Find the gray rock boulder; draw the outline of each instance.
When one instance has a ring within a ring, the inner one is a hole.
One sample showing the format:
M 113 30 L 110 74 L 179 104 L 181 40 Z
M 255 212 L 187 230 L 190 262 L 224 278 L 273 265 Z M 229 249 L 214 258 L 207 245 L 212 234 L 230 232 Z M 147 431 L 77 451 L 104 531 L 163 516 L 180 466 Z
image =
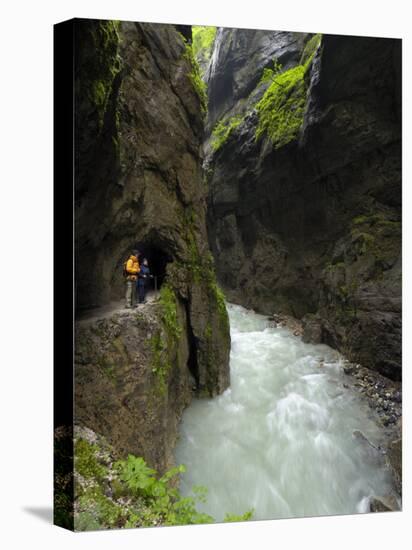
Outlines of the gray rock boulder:
M 395 511 L 399 511 L 399 506 L 397 501 L 395 497 L 391 495 L 387 496 L 379 497 L 372 497 L 370 500 L 370 512 L 380 512 Z

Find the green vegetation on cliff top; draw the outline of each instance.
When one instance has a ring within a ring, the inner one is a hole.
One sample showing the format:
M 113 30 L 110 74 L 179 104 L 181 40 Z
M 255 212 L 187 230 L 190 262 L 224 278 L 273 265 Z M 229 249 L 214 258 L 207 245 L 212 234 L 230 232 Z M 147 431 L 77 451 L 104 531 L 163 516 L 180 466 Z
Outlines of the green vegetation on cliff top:
M 217 28 L 212 26 L 192 26 L 193 47 L 193 51 L 196 58 L 200 65 L 205 65 L 209 61 L 211 56 L 216 35 Z

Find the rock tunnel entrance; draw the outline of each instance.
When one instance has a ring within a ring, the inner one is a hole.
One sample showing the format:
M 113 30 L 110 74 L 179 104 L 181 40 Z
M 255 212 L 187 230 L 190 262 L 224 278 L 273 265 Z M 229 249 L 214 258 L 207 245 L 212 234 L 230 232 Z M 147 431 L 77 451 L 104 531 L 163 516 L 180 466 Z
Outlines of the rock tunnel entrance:
M 128 258 L 133 249 L 139 250 L 139 263 L 142 263 L 143 258 L 147 258 L 150 270 L 154 277 L 148 280 L 147 289 L 150 292 L 154 290 L 159 290 L 164 282 L 167 264 L 173 261 L 172 257 L 160 247 L 155 245 L 150 241 L 144 241 L 134 242 L 132 241 L 122 253 L 117 256 L 117 261 L 115 267 L 111 268 L 113 273 L 113 277 L 110 286 L 110 300 L 115 301 L 124 298 L 125 284 L 125 280 L 123 276 L 123 264 Z
M 167 263 L 174 261 L 172 257 L 160 248 L 149 243 L 139 242 L 134 246 L 139 252 L 139 263 L 141 264 L 144 258 L 147 259 L 151 274 L 155 277 L 148 282 L 148 290 L 159 290 L 161 287 L 165 279 Z

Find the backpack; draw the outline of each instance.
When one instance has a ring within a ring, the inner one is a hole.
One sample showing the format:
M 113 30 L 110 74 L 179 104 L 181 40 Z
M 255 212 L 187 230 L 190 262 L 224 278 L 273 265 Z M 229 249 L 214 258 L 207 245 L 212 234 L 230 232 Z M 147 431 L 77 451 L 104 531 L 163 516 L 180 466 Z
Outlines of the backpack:
M 128 274 L 127 269 L 127 263 L 129 259 L 127 259 L 123 264 L 123 277 L 126 278 L 127 278 Z

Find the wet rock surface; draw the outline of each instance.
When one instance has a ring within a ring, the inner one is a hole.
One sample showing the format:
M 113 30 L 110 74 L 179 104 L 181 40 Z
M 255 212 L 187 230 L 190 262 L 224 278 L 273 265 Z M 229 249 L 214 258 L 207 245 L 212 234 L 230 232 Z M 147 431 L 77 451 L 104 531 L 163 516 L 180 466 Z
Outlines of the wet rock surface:
M 244 29 L 218 28 L 212 57 L 205 78 L 208 88 L 209 107 L 208 118 L 208 127 L 210 131 L 218 120 L 222 118 L 245 112 L 263 94 L 264 88 L 255 90 L 264 69 L 272 65 L 272 61 L 275 57 L 286 69 L 298 63 L 305 42 L 309 35 L 302 33 L 298 33 L 279 31 L 265 31 Z
M 78 20 L 76 24 L 77 56 L 76 88 L 78 95 L 76 126 L 78 141 L 76 164 L 76 305 L 78 310 L 96 308 L 124 296 L 123 263 L 134 246 L 150 252 L 155 259 L 162 258 L 161 273 L 154 273 L 172 287 L 182 308 L 187 311 L 184 331 L 190 335 L 192 365 L 209 395 L 223 391 L 229 384 L 229 360 L 230 338 L 226 312 L 219 301 L 213 263 L 210 255 L 206 229 L 206 194 L 201 165 L 201 144 L 203 129 L 200 101 L 190 78 L 192 67 L 185 53 L 185 43 L 174 25 L 156 25 L 125 22 Z M 213 368 L 213 382 L 205 373 Z
M 263 70 L 277 57 L 286 68 L 298 64 L 306 38 L 292 33 L 219 29 L 208 77 L 209 95 L 208 132 L 222 116 L 246 115 L 221 149 L 207 159 L 208 189 L 201 170 L 203 129 L 199 99 L 188 78 L 190 67 L 184 55 L 184 44 L 173 25 L 78 21 L 76 39 L 85 45 L 78 53 L 77 90 L 82 90 L 76 123 L 78 147 L 76 159 L 76 238 L 78 307 L 102 307 L 123 294 L 122 263 L 135 242 L 154 248 L 165 258 L 165 273 L 177 300 L 180 340 L 159 350 L 156 338 L 168 341 L 158 304 L 149 304 L 140 311 L 118 311 L 76 322 L 76 421 L 108 439 L 118 454 L 135 453 L 162 472 L 171 465 L 179 418 L 192 397 L 194 385 L 212 397 L 229 386 L 229 323 L 216 287 L 213 261 L 209 255 L 208 237 L 215 258 L 218 276 L 229 300 L 268 315 L 277 310 L 271 321 L 309 342 L 325 342 L 350 358 L 345 365 L 346 384 L 356 390 L 379 417 L 386 434 L 385 454 L 397 489 L 401 494 L 401 380 L 400 42 L 396 40 L 326 36 L 310 70 L 306 113 L 299 139 L 275 150 L 267 138 L 256 141 L 257 114 L 253 107 L 265 90 L 257 85 Z M 392 508 L 385 495 L 377 495 L 370 508 Z M 208 236 L 206 230 L 206 205 L 208 209 Z
M 402 444 L 401 423 L 399 423 L 399 432 L 396 434 L 397 438 L 392 440 L 389 444 L 387 450 L 387 460 L 390 467 L 392 469 L 394 482 L 396 488 L 399 494 L 402 495 Z
M 193 383 L 202 395 L 214 396 L 228 388 L 230 339 L 228 319 L 216 282 L 213 260 L 209 251 L 206 228 L 206 188 L 203 181 L 201 144 L 203 131 L 200 99 L 191 80 L 192 65 L 186 53 L 186 44 L 174 25 L 90 20 L 75 20 L 76 64 L 76 186 L 75 193 L 76 311 L 80 314 L 76 323 L 75 409 L 77 422 L 108 438 L 117 453 L 141 455 L 161 472 L 171 463 L 177 423 L 184 408 L 190 401 Z M 135 246 L 157 263 L 159 285 L 168 286 L 170 306 L 176 299 L 177 321 L 163 312 L 159 304 L 150 304 L 136 311 L 112 310 L 110 303 L 124 297 L 123 263 Z M 189 38 L 190 28 L 180 29 Z
M 380 512 L 395 511 L 400 510 L 396 500 L 393 496 L 387 496 L 385 497 L 372 497 L 370 504 L 370 512 Z
M 231 301 L 265 314 L 275 311 L 301 318 L 308 314 L 315 315 L 311 322 L 306 318 L 306 338 L 324 342 L 341 351 L 350 359 L 395 380 L 401 380 L 401 219 L 400 40 L 324 35 L 307 77 L 309 81 L 305 115 L 299 138 L 276 150 L 266 138 L 256 141 L 257 112 L 249 106 L 243 123 L 233 130 L 224 145 L 208 158 L 209 190 L 208 224 L 209 238 L 216 261 L 219 280 Z M 236 103 L 230 87 L 226 97 L 222 85 L 216 100 L 216 110 Z M 241 71 L 230 59 L 220 55 L 222 67 L 213 69 L 216 75 L 223 74 L 228 63 L 228 73 Z M 212 103 L 214 87 L 220 86 L 211 73 L 209 83 Z M 292 65 L 298 57 L 296 53 L 289 58 Z
M 292 331 L 295 336 L 302 336 L 303 332 L 303 327 L 301 321 L 289 315 L 281 314 L 274 314 L 269 317 L 269 326 L 275 327 L 285 327 Z
M 389 427 L 394 430 L 394 433 L 399 432 L 398 422 L 402 415 L 402 388 L 401 383 L 389 379 L 378 373 L 354 363 L 346 362 L 344 366 L 344 371 L 348 378 L 349 385 L 367 399 L 369 406 L 377 412 L 383 425 Z
M 317 344 L 323 341 L 322 327 L 322 323 L 321 319 L 317 316 L 313 314 L 306 314 L 302 320 L 302 337 L 304 342 Z
M 402 496 L 402 386 L 400 382 L 396 382 L 358 364 L 354 364 L 347 361 L 344 365 L 343 370 L 346 375 L 344 385 L 359 393 L 376 416 L 383 427 L 384 441 L 379 451 L 384 455 L 387 466 L 391 472 L 394 487 L 398 495 Z M 392 498 L 371 502 L 371 511 L 399 510 L 399 506 L 393 502 Z
M 173 464 L 173 451 L 177 436 L 178 424 L 183 410 L 191 402 L 194 380 L 187 366 L 189 347 L 187 336 L 184 332 L 176 345 L 169 344 L 167 335 L 161 322 L 161 309 L 159 303 L 151 303 L 135 310 L 121 310 L 106 316 L 81 320 L 76 325 L 75 356 L 75 422 L 80 426 L 84 426 L 107 438 L 119 457 L 125 457 L 129 453 L 141 456 L 153 467 L 162 472 Z M 185 310 L 179 307 L 178 318 L 180 326 L 185 326 Z

